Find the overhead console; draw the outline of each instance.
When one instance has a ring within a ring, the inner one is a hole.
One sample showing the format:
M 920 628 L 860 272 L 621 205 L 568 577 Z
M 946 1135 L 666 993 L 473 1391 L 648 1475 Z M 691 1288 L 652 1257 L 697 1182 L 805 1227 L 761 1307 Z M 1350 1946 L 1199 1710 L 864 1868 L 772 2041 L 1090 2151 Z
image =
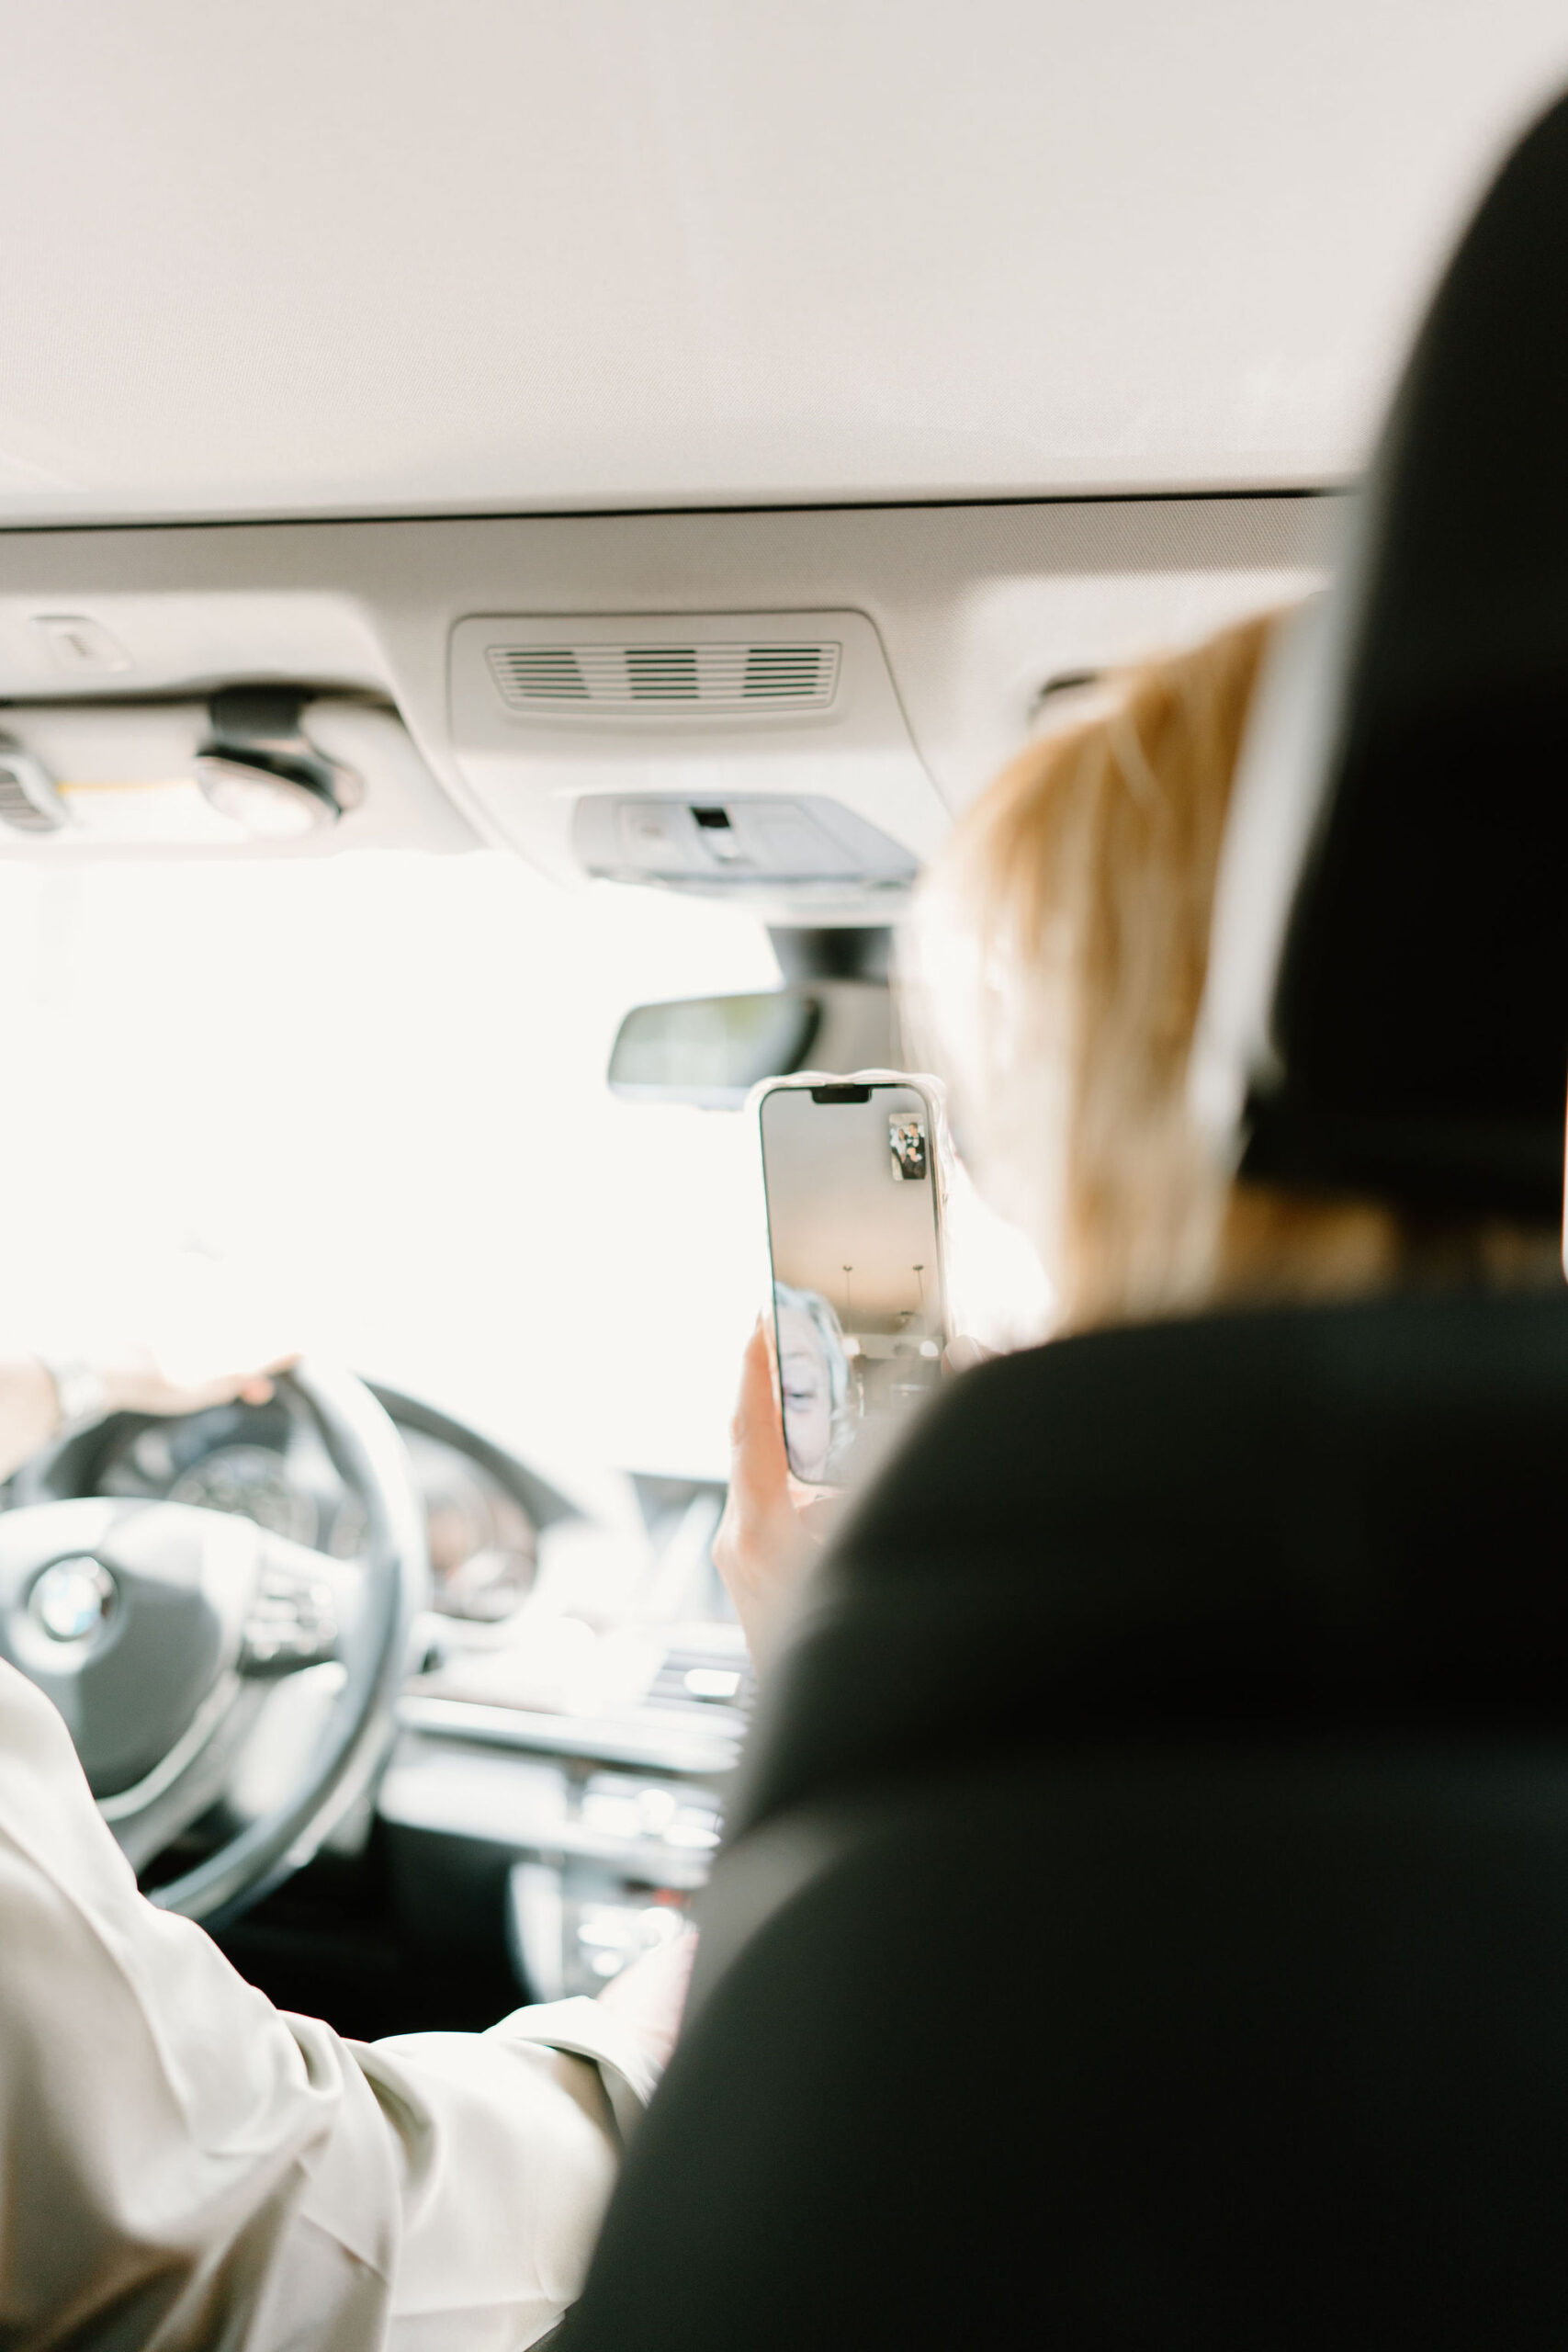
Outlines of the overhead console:
M 780 919 L 886 922 L 948 831 L 949 816 L 915 749 L 875 628 L 859 612 L 577 616 L 502 616 L 459 621 L 451 637 L 452 755 L 501 835 L 563 880 L 585 875 L 741 902 Z
M 740 904 L 774 925 L 883 926 L 960 813 L 1044 716 L 1065 678 L 1108 668 L 1303 594 L 1320 582 L 1336 537 L 1332 500 L 1261 497 L 1047 503 L 990 506 L 534 515 L 0 532 L 0 730 L 21 753 L 0 794 L 0 856 L 164 854 L 175 818 L 193 825 L 181 854 L 315 856 L 365 845 L 509 847 L 569 884 L 601 876 Z M 235 812 L 310 820 L 293 837 L 258 839 Z M 289 718 L 224 702 L 234 690 L 298 698 Z M 315 764 L 320 758 L 364 785 L 360 805 Z M 224 752 L 239 775 L 197 766 Z

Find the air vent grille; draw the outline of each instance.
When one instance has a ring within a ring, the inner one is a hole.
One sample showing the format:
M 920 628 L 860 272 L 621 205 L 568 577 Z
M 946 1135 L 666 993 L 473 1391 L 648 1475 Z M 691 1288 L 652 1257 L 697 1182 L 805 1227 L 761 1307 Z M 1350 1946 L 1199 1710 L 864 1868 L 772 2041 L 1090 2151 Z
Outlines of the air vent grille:
M 834 700 L 841 650 L 838 643 L 741 643 L 544 646 L 491 645 L 486 656 L 499 692 L 511 710 L 532 714 L 675 712 L 684 715 L 823 709 Z
M 671 1645 L 646 1697 L 649 1706 L 678 1706 L 705 1708 L 722 1705 L 749 1714 L 756 1695 L 756 1676 L 749 1662 L 738 1659 L 728 1651 L 719 1656 L 705 1648 Z
M 587 698 L 589 689 L 576 654 L 569 648 L 491 649 L 489 654 L 491 667 L 506 700 L 543 701 Z

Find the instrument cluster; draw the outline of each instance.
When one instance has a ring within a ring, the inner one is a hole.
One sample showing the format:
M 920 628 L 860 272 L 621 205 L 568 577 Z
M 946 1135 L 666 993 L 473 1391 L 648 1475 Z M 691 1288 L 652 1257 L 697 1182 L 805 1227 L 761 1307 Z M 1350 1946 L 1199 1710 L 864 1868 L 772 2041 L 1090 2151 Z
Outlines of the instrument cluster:
M 312 1428 L 280 1400 L 265 1408 L 227 1407 L 170 1421 L 152 1421 L 126 1429 L 100 1461 L 94 1483 L 98 1493 L 164 1499 L 248 1517 L 270 1532 L 344 1560 L 359 1556 L 367 1533 L 364 1505 L 342 1480 Z M 454 1617 L 498 1624 L 518 1609 L 535 1580 L 537 1527 L 521 1501 L 492 1471 L 447 1440 L 403 1424 L 400 1429 L 424 1506 L 435 1611 Z

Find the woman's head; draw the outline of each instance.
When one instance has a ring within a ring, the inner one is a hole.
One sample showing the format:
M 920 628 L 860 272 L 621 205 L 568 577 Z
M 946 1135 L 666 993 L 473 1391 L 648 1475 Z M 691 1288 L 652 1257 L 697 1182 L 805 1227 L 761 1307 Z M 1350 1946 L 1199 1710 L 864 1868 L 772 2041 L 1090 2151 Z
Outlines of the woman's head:
M 1069 1325 L 1161 1310 L 1200 1292 L 1213 1237 L 1214 1181 L 1186 1108 L 1186 1068 L 1202 992 L 1218 854 L 1248 704 L 1272 623 L 1259 618 L 1133 675 L 1104 715 L 1027 747 L 966 816 L 923 893 L 916 954 L 917 1014 L 950 1081 L 963 1146 L 996 1204 L 1035 1237 Z
M 1127 678 L 1103 715 L 1027 747 L 966 815 L 923 890 L 913 950 L 911 1017 L 931 1057 L 948 1079 L 961 1143 L 983 1190 L 1036 1240 L 1068 1329 L 1196 1307 L 1219 1295 L 1306 1295 L 1365 1290 L 1411 1269 L 1488 1275 L 1518 1261 L 1518 1237 L 1470 1230 L 1424 1234 L 1375 1203 L 1311 1199 L 1232 1183 L 1199 1135 L 1188 1105 L 1188 1064 L 1203 992 L 1220 849 L 1251 696 L 1277 622 L 1271 615 L 1232 628 L 1190 651 L 1148 663 Z

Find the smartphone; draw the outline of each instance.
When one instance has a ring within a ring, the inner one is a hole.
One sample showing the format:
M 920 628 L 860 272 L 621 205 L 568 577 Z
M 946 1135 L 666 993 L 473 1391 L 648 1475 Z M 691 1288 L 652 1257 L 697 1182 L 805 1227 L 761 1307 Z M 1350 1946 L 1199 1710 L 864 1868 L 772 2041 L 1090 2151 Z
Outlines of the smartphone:
M 812 1486 L 839 1487 L 885 1448 L 899 1423 L 938 1384 L 949 1332 L 943 1260 L 938 1096 L 924 1080 L 892 1079 L 782 1081 L 763 1090 L 759 1109 L 773 1280 L 773 1320 L 786 1451 L 795 1476 Z

